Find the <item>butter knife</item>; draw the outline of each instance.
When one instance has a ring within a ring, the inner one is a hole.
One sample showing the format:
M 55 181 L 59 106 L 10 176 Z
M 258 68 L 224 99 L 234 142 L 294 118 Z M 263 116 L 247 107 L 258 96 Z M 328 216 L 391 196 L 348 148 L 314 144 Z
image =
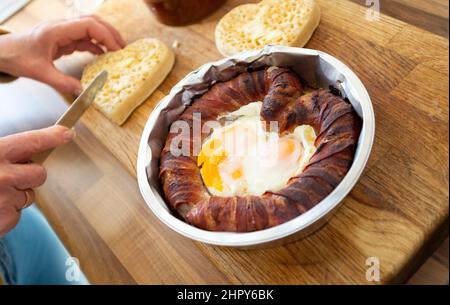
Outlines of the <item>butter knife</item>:
M 106 82 L 108 74 L 106 70 L 99 73 L 89 85 L 79 96 L 72 104 L 67 110 L 58 120 L 55 125 L 61 125 L 70 128 L 74 127 L 75 125 L 94 100 L 96 96 L 101 90 L 104 86 Z M 45 161 L 54 149 L 51 149 L 35 155 L 32 159 L 33 163 L 41 164 Z

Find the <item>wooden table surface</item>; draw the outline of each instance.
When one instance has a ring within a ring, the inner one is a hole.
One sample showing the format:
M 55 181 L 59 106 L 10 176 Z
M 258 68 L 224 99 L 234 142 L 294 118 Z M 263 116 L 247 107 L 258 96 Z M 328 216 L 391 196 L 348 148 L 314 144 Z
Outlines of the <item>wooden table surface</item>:
M 231 0 L 218 12 L 203 22 L 183 28 L 169 28 L 156 23 L 141 1 L 108 0 L 98 13 L 118 27 L 128 42 L 144 36 L 156 37 L 171 45 L 176 39 L 181 45 L 176 49 L 177 63 L 167 79 L 145 104 L 139 107 L 123 127 L 115 126 L 94 109 L 90 109 L 77 127 L 78 137 L 74 143 L 56 151 L 46 163 L 49 173 L 48 182 L 38 190 L 38 203 L 72 254 L 78 258 L 84 271 L 93 283 L 339 283 L 366 283 L 366 258 L 377 257 L 380 261 L 382 283 L 404 282 L 448 234 L 448 59 L 448 33 L 441 26 L 422 29 L 412 24 L 405 14 L 392 17 L 382 14 L 377 22 L 366 20 L 367 7 L 345 0 L 318 0 L 322 10 L 322 22 L 307 47 L 324 51 L 340 59 L 356 72 L 368 89 L 376 112 L 377 133 L 371 159 L 362 177 L 330 222 L 318 232 L 302 240 L 280 247 L 247 251 L 210 246 L 189 240 L 173 232 L 158 221 L 140 196 L 135 178 L 136 159 L 141 132 L 153 107 L 182 77 L 202 64 L 221 57 L 214 45 L 214 27 L 222 15 L 231 8 L 246 1 Z M 12 84 L 0 86 L 0 101 L 4 96 L 21 102 L 15 106 L 24 109 L 40 109 L 39 118 L 32 110 L 21 114 L 23 124 L 11 119 L 17 113 L 13 108 L 0 105 L 0 118 L 11 118 L 0 122 L 0 134 L 48 125 L 67 107 L 63 99 L 47 87 L 25 79 L 20 79 Z M 5 24 L 15 31 L 27 28 L 41 20 L 60 17 L 67 8 L 62 0 L 36 0 Z M 81 59 L 77 56 L 59 62 L 62 68 L 77 73 Z M 415 9 L 433 15 L 436 5 L 425 5 Z M 445 1 L 433 0 L 442 5 Z

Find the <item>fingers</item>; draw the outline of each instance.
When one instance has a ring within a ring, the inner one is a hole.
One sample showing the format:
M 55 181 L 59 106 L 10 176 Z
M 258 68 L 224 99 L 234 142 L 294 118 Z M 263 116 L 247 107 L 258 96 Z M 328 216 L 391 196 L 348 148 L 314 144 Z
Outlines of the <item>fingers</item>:
M 113 33 L 103 24 L 97 21 L 93 18 L 86 18 L 86 24 L 88 36 L 92 39 L 94 39 L 106 47 L 108 50 L 115 51 L 119 50 L 123 48 L 121 44 L 117 41 Z
M 66 22 L 56 24 L 53 35 L 59 39 L 58 44 L 61 47 L 67 46 L 73 42 L 86 39 L 92 40 L 93 39 L 104 46 L 109 50 L 114 51 L 121 49 L 124 45 L 123 41 L 116 30 L 111 30 L 112 26 L 106 26 L 104 21 L 100 21 L 98 17 L 87 16 L 76 19 L 72 19 Z
M 18 223 L 19 222 L 21 213 L 16 209 L 12 206 L 8 206 L 10 207 L 0 208 L 0 238 L 13 229 Z
M 103 54 L 105 52 L 100 47 L 91 41 L 86 39 L 84 40 L 78 41 L 76 44 L 76 50 L 81 51 L 87 51 L 97 55 Z
M 47 177 L 47 173 L 44 167 L 40 165 L 36 164 L 9 164 L 2 167 L 2 171 L 0 174 L 0 185 L 5 186 L 11 187 L 20 190 L 24 190 L 29 189 L 36 188 L 40 186 L 45 182 Z
M 66 75 L 57 69 L 52 63 L 49 63 L 43 67 L 40 74 L 35 76 L 34 78 L 45 83 L 46 83 L 62 93 L 69 94 L 78 95 L 82 92 L 82 88 L 81 84 L 79 80 L 73 77 Z
M 19 191 L 11 187 L 1 187 L 0 190 L 0 238 L 2 237 L 16 226 L 18 223 L 21 215 L 20 210 L 26 205 L 27 201 L 27 196 L 24 191 Z M 30 202 L 36 198 L 33 190 L 29 190 Z
M 119 31 L 112 26 L 112 25 L 105 21 L 103 19 L 96 15 L 91 15 L 90 17 L 94 18 L 99 22 L 106 26 L 114 36 L 116 40 L 122 48 L 126 46 L 126 43 Z M 87 17 L 89 17 L 88 15 Z
M 62 126 L 53 126 L 48 128 L 21 133 L 5 137 L 0 139 L 0 152 L 5 159 L 13 163 L 25 160 L 30 160 L 34 154 L 56 147 L 61 146 L 73 140 L 75 133 L 71 130 Z
M 119 32 L 107 22 L 96 16 L 86 16 L 79 18 L 71 19 L 64 21 L 50 22 L 42 23 L 27 35 L 25 35 L 26 39 L 22 43 L 30 46 L 27 56 L 23 56 L 29 60 L 21 69 L 21 75 L 23 75 L 46 83 L 63 93 L 67 93 L 77 95 L 81 94 L 82 88 L 81 84 L 78 79 L 64 74 L 55 67 L 53 61 L 61 56 L 70 54 L 76 51 L 87 51 L 97 55 L 104 53 L 105 50 L 114 51 L 121 49 L 125 46 L 125 42 Z
M 8 208 L 12 207 L 16 210 L 21 210 L 27 206 L 27 204 L 31 203 L 35 201 L 35 194 L 34 190 L 30 189 L 24 190 L 18 190 L 12 187 L 0 187 L 0 209 Z
M 75 51 L 79 51 L 83 52 L 86 51 L 96 55 L 99 55 L 104 53 L 103 49 L 88 39 L 86 39 L 82 40 L 76 41 L 66 46 L 59 49 L 55 57 L 56 58 L 73 53 Z

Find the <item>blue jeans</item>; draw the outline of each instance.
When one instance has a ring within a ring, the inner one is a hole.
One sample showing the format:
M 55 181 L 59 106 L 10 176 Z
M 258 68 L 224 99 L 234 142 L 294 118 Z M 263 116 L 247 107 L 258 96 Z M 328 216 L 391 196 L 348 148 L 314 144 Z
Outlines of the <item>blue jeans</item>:
M 21 219 L 17 227 L 0 239 L 0 274 L 6 284 L 64 284 L 68 285 L 79 284 L 89 284 L 89 283 L 77 265 L 37 207 L 34 205 L 22 211 Z

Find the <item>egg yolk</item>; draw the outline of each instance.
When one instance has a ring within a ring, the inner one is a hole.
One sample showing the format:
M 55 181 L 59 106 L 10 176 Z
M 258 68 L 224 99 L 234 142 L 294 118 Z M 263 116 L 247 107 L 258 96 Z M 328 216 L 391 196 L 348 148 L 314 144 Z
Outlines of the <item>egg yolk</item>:
M 292 139 L 283 139 L 283 138 L 279 140 L 279 156 L 278 154 L 279 159 L 286 160 L 288 160 L 293 153 L 298 149 L 299 144 L 297 143 Z
M 284 186 L 290 178 L 300 173 L 307 164 L 315 151 L 314 143 L 316 138 L 314 130 L 311 126 L 306 125 L 298 126 L 293 133 L 280 135 L 267 132 L 262 126 L 257 107 L 254 111 L 237 119 L 229 125 L 224 126 L 214 129 L 209 139 L 204 142 L 197 161 L 205 185 L 212 194 L 225 196 L 242 195 L 260 195 L 269 190 L 276 190 Z M 269 141 L 270 136 L 275 137 L 275 142 Z
M 217 138 L 205 143 L 199 155 L 197 160 L 197 164 L 201 169 L 201 173 L 204 182 L 206 186 L 215 188 L 219 191 L 223 191 L 223 186 L 218 169 L 218 165 L 226 156 L 225 151 L 219 150 L 221 143 Z

